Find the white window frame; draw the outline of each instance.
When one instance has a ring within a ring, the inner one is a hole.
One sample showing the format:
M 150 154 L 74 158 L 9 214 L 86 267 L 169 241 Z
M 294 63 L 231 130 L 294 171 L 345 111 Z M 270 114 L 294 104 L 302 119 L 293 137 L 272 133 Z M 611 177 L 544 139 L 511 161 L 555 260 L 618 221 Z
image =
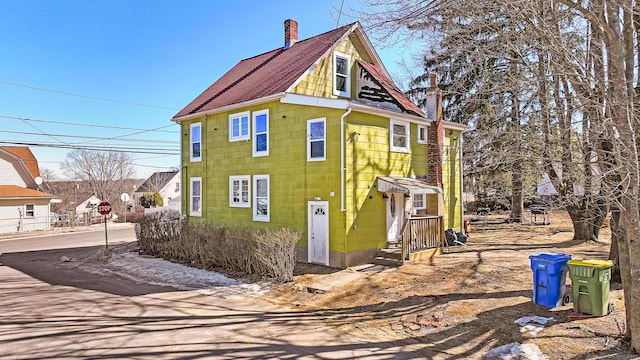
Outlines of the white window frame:
M 346 97 L 350 97 L 350 80 L 351 76 L 350 72 L 351 68 L 351 63 L 350 56 L 339 52 L 334 52 L 333 59 L 333 94 L 339 96 Z M 337 72 L 337 58 L 342 58 L 346 59 L 347 63 L 347 71 L 346 75 L 340 74 L 340 76 L 346 76 L 345 91 L 337 90 L 337 83 L 336 79 L 339 75 Z
M 307 120 L 307 161 L 326 161 L 326 138 L 327 140 L 326 131 L 326 118 L 318 118 L 314 119 Z M 320 139 L 311 139 L 311 125 L 314 123 L 319 123 L 322 122 L 323 132 L 323 137 Z M 323 141 L 323 150 L 322 157 L 312 157 L 311 145 L 315 142 L 320 142 L 318 141 Z
M 426 194 L 413 194 L 412 197 L 412 206 L 414 209 L 415 210 L 421 210 L 426 209 Z M 421 206 L 416 206 L 416 199 L 420 197 L 422 204 Z
M 250 126 L 250 114 L 249 110 L 244 112 L 229 115 L 229 142 L 232 142 L 245 140 L 249 140 L 251 131 Z M 234 124 L 235 120 L 238 120 L 239 134 L 240 135 L 234 136 Z M 246 135 L 242 130 L 242 120 L 246 117 Z
M 202 145 L 202 125 L 199 121 L 198 123 L 194 123 L 190 125 L 189 142 L 189 146 L 190 162 L 197 162 L 201 161 L 203 148 Z M 194 141 L 193 138 L 194 132 L 194 128 L 198 128 L 199 134 L 199 141 Z M 199 156 L 194 156 L 194 151 L 193 151 L 195 143 L 199 143 Z
M 410 145 L 410 123 L 394 120 L 390 120 L 389 136 L 390 146 L 390 150 L 393 152 L 398 152 L 409 153 Z M 405 135 L 404 135 L 406 142 L 405 147 L 398 146 L 394 146 L 394 135 L 395 137 L 394 129 L 394 125 L 400 125 L 405 127 Z
M 202 216 L 203 200 L 202 181 L 202 177 L 190 177 L 189 202 L 189 212 L 190 216 L 198 216 L 198 217 Z M 199 204 L 200 206 L 198 210 L 194 211 L 194 198 L 196 197 L 194 194 L 194 185 L 195 181 L 199 183 Z
M 254 175 L 253 180 L 253 221 L 269 222 L 270 220 L 271 209 L 270 208 L 270 176 L 265 174 L 261 175 Z M 257 183 L 261 180 L 267 180 L 267 193 L 266 197 L 262 196 L 258 196 Z M 267 214 L 258 214 L 258 206 L 260 198 L 266 198 L 267 202 Z
M 32 218 L 36 216 L 36 205 L 34 204 L 25 204 L 24 207 L 24 217 L 27 217 Z M 28 208 L 31 207 L 31 209 Z
M 251 207 L 251 177 L 248 175 L 241 175 L 237 176 L 229 176 L 229 207 L 236 207 L 247 208 Z M 236 182 L 238 183 L 240 192 L 238 196 L 239 201 L 235 201 L 234 190 L 234 186 Z M 242 197 L 243 182 L 246 186 L 247 196 L 245 201 L 242 200 L 243 196 Z
M 252 153 L 253 157 L 266 156 L 270 155 L 269 154 L 269 110 L 267 109 L 253 112 L 252 119 Z M 256 123 L 257 117 L 261 115 L 266 115 L 266 131 L 263 133 L 258 133 Z M 263 135 L 261 134 L 266 134 L 266 150 L 258 151 L 256 148 L 258 144 L 256 140 L 258 135 Z
M 422 144 L 427 144 L 428 142 L 428 127 L 426 126 L 418 125 L 417 142 L 417 143 Z M 423 135 L 422 137 L 420 136 Z

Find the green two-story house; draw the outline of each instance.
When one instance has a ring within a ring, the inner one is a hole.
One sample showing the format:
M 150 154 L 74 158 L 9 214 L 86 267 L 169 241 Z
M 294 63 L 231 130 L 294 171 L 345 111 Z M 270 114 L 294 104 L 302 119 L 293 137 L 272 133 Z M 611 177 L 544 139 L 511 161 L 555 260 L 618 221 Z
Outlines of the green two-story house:
M 183 212 L 189 221 L 204 221 L 223 225 L 279 228 L 289 227 L 303 234 L 297 248 L 298 261 L 316 263 L 342 268 L 370 262 L 378 249 L 394 242 L 414 251 L 441 246 L 443 228 L 462 228 L 461 133 L 467 128 L 463 125 L 442 120 L 441 99 L 434 75 L 426 99 L 426 113 L 407 98 L 394 84 L 358 22 L 298 42 L 298 24 L 293 20 L 286 20 L 284 46 L 241 61 L 175 115 L 173 120 L 181 125 L 183 180 Z

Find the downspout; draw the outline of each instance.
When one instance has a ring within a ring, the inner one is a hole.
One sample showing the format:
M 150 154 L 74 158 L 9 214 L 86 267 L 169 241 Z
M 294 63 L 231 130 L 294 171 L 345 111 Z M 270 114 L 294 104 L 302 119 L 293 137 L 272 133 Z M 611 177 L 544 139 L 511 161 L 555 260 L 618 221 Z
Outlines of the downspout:
M 340 157 L 341 163 L 340 167 L 341 179 L 341 212 L 345 212 L 345 174 L 346 170 L 345 165 L 345 144 L 344 140 L 345 134 L 345 118 L 351 113 L 352 109 L 349 105 L 346 111 L 341 117 L 340 123 L 341 133 L 341 159 Z

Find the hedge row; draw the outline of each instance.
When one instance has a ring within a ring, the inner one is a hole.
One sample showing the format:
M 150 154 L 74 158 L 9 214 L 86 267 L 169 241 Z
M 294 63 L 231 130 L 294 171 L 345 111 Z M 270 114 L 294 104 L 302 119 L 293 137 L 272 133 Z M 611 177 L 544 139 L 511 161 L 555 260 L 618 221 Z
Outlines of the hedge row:
M 300 234 L 289 229 L 281 229 L 275 230 L 220 226 L 211 224 L 195 223 L 184 221 L 175 213 L 158 213 L 145 216 L 135 227 L 136 234 L 140 249 L 150 255 L 160 257 L 167 260 L 205 269 L 211 269 L 217 267 L 246 274 L 253 274 L 285 281 L 292 281 L 295 262 L 295 246 L 300 238 Z

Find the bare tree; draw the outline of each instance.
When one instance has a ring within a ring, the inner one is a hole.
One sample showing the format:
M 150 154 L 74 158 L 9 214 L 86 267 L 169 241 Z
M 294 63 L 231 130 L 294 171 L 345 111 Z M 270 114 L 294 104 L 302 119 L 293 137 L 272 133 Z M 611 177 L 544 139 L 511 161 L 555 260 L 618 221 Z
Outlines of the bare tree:
M 640 351 L 640 280 L 640 243 L 636 239 L 640 231 L 640 171 L 637 134 L 640 124 L 635 108 L 636 94 L 634 85 L 640 64 L 635 63 L 639 46 L 640 18 L 638 4 L 628 0 L 593 0 L 515 1 L 509 0 L 459 1 L 437 0 L 425 2 L 420 1 L 368 0 L 363 7 L 367 13 L 359 17 L 383 39 L 402 33 L 414 39 L 425 38 L 435 40 L 425 52 L 425 73 L 444 70 L 447 83 L 443 90 L 448 99 L 445 111 L 463 121 L 467 121 L 476 129 L 470 134 L 478 149 L 488 145 L 490 166 L 505 165 L 512 173 L 512 202 L 516 201 L 524 167 L 528 166 L 548 173 L 559 194 L 560 205 L 568 211 L 574 224 L 574 239 L 596 240 L 599 228 L 609 209 L 613 210 L 612 220 L 613 240 L 617 246 L 618 256 L 612 256 L 619 265 L 625 293 L 628 339 L 634 351 Z M 479 156 L 472 161 L 474 166 L 483 167 L 483 158 Z M 418 99 L 420 90 L 418 81 L 411 90 Z
M 90 151 L 88 150 L 75 150 L 67 154 L 67 158 L 61 167 L 69 178 L 86 182 L 89 186 L 94 194 L 101 199 L 113 203 L 119 202 L 119 196 L 122 189 L 126 189 L 129 181 L 136 176 L 133 166 L 131 154 L 120 152 Z

